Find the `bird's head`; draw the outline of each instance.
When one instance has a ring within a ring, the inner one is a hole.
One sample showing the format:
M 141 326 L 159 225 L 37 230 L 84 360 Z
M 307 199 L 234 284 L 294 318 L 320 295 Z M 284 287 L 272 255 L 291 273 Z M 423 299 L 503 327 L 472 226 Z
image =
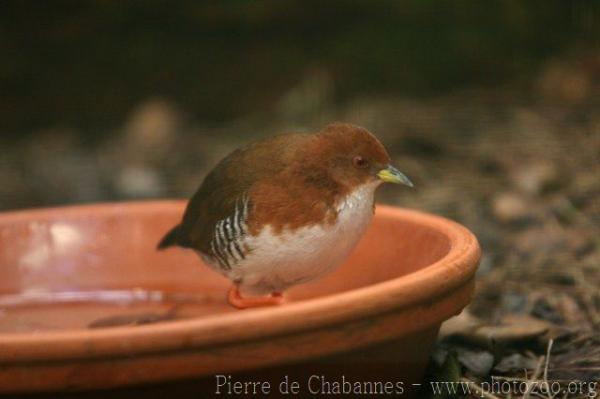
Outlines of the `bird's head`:
M 355 187 L 365 184 L 371 183 L 375 186 L 384 182 L 413 186 L 412 182 L 402 173 L 390 164 L 390 158 L 386 150 L 376 137 L 365 129 L 354 125 L 341 123 L 335 123 L 327 126 L 315 136 L 315 145 L 318 159 L 321 164 L 326 165 L 328 175 L 338 183 L 348 187 Z

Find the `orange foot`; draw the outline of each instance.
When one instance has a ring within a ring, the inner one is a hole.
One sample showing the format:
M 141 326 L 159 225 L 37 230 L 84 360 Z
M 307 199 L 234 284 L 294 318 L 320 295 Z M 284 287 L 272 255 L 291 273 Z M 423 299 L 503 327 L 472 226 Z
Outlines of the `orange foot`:
M 282 294 L 277 292 L 270 294 L 272 295 L 257 297 L 249 297 L 243 298 L 240 294 L 238 286 L 233 286 L 229 291 L 228 296 L 228 300 L 231 305 L 239 309 L 244 309 L 253 307 L 257 307 L 272 306 L 280 305 L 284 302 L 284 298 Z

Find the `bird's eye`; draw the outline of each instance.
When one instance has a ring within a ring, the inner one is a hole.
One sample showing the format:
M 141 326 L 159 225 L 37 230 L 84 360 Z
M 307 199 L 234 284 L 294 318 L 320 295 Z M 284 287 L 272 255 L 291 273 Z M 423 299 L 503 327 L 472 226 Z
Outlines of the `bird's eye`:
M 353 163 L 355 167 L 360 168 L 365 168 L 369 166 L 369 164 L 367 160 L 360 156 L 357 156 L 353 158 Z

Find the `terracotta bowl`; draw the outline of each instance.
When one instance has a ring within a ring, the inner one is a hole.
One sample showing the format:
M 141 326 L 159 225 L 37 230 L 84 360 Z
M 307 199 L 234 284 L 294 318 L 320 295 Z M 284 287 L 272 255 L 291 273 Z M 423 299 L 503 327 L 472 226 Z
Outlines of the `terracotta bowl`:
M 217 373 L 252 376 L 266 375 L 278 378 L 289 372 L 309 375 L 331 373 L 365 379 L 369 373 L 375 378 L 415 384 L 422 378 L 429 354 L 441 322 L 459 313 L 469 302 L 474 288 L 474 274 L 481 253 L 476 239 L 465 227 L 441 217 L 380 205 L 370 229 L 346 264 L 325 278 L 288 291 L 289 302 L 283 306 L 240 311 L 227 306 L 225 297 L 229 282 L 203 266 L 195 252 L 174 248 L 159 253 L 154 247 L 164 232 L 179 220 L 185 204 L 181 201 L 119 203 L 0 213 L 0 392 L 51 391 L 71 389 L 91 389 L 204 377 L 213 381 Z

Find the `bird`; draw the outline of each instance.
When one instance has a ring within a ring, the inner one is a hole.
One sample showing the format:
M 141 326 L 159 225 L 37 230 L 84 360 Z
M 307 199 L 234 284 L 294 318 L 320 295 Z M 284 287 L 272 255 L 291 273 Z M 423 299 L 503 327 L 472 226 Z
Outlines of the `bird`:
M 292 286 L 313 280 L 333 270 L 347 258 L 366 230 L 374 214 L 374 196 L 376 188 L 385 182 L 413 186 L 409 178 L 392 165 L 387 151 L 378 139 L 365 128 L 343 122 L 334 122 L 313 133 L 292 133 L 269 137 L 233 151 L 219 162 L 206 176 L 198 189 L 188 202 L 180 222 L 165 234 L 156 247 L 160 250 L 174 246 L 195 250 L 208 266 L 232 281 L 227 297 L 229 303 L 239 309 L 277 305 L 285 302 L 284 291 Z

